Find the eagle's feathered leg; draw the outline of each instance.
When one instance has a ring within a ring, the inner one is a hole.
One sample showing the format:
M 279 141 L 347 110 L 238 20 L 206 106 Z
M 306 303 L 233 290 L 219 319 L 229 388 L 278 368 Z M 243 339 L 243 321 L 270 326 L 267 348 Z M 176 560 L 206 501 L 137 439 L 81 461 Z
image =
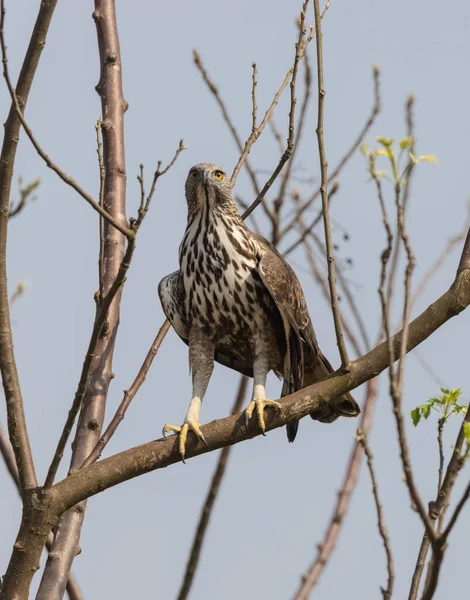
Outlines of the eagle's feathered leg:
M 257 343 L 255 358 L 253 365 L 253 374 L 254 380 L 252 400 L 245 411 L 245 417 L 247 427 L 255 409 L 257 414 L 258 424 L 260 429 L 265 436 L 264 408 L 271 405 L 277 412 L 282 408 L 279 402 L 266 399 L 265 392 L 265 388 L 267 375 L 271 368 L 269 362 L 266 352 L 267 349 L 263 343 Z
M 179 451 L 184 463 L 187 436 L 189 431 L 192 431 L 207 447 L 207 443 L 200 429 L 199 416 L 202 403 L 214 366 L 214 345 L 201 329 L 196 327 L 191 327 L 189 337 L 189 356 L 190 368 L 192 372 L 192 398 L 182 426 L 165 425 L 163 429 L 163 434 L 170 432 L 174 432 L 179 434 Z

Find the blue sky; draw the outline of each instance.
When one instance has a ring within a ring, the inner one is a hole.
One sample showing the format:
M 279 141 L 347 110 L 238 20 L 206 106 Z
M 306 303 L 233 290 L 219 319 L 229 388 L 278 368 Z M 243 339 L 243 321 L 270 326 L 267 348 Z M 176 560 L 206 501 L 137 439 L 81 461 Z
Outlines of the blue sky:
M 251 129 L 251 62 L 258 64 L 258 106 L 265 109 L 292 62 L 296 32 L 294 22 L 302 2 L 265 1 L 228 3 L 204 0 L 197 3 L 117 2 L 124 79 L 128 183 L 128 215 L 135 215 L 139 194 L 136 178 L 139 163 L 144 162 L 149 176 L 158 159 L 168 162 L 182 137 L 188 147 L 169 174 L 159 181 L 152 209 L 139 234 L 137 249 L 124 293 L 108 413 L 112 413 L 138 369 L 163 318 L 156 291 L 159 279 L 177 267 L 177 250 L 185 225 L 184 181 L 190 165 L 211 161 L 231 170 L 239 155 L 215 104 L 192 63 L 192 48 L 198 49 L 244 139 Z M 344 2 L 333 0 L 323 25 L 326 96 L 325 141 L 330 166 L 335 165 L 360 130 L 372 106 L 372 63 L 381 67 L 383 110 L 366 141 L 372 146 L 376 136 L 404 137 L 404 105 L 409 92 L 416 96 L 417 153 L 438 155 L 439 165 L 420 164 L 415 174 L 408 225 L 417 259 L 415 283 L 439 254 L 449 237 L 462 229 L 466 217 L 468 190 L 468 80 L 470 8 L 460 0 L 449 6 L 438 1 Z M 234 448 L 203 551 L 191 598 L 291 598 L 301 575 L 314 556 L 334 504 L 357 424 L 349 419 L 326 426 L 303 420 L 296 444 L 288 445 L 281 429 Z M 15 304 L 12 313 L 14 338 L 30 434 L 39 477 L 44 477 L 75 390 L 94 317 L 93 295 L 97 286 L 97 217 L 88 205 L 47 169 L 22 134 L 15 172 L 25 180 L 42 179 L 37 201 L 11 223 L 9 238 L 9 286 L 28 281 L 28 293 Z M 176 597 L 195 525 L 217 457 L 214 453 L 126 483 L 93 499 L 88 506 L 82 538 L 83 551 L 73 564 L 86 598 Z M 94 123 L 100 115 L 100 101 L 94 89 L 100 74 L 92 2 L 59 2 L 28 105 L 27 118 L 45 150 L 96 197 L 99 189 Z M 357 154 L 343 172 L 331 216 L 351 234 L 345 243 L 338 226 L 333 230 L 341 258 L 354 258 L 348 274 L 354 293 L 374 339 L 380 315 L 376 291 L 384 236 L 373 186 L 368 181 L 363 157 Z M 346 597 L 376 599 L 385 580 L 385 562 L 367 475 L 363 469 L 337 549 L 313 596 L 319 600 L 334 600 Z M 405 598 L 423 530 L 403 484 L 386 377 L 382 375 L 371 439 L 397 571 L 396 598 Z M 159 437 L 163 423 L 180 423 L 191 394 L 186 346 L 170 331 L 145 384 L 107 450 L 112 453 Z M 446 325 L 420 347 L 419 352 L 448 386 L 464 388 L 463 399 L 469 401 L 468 350 L 463 333 L 470 323 L 466 312 Z M 425 502 L 434 497 L 437 478 L 437 448 L 434 424 L 427 422 L 415 430 L 406 422 L 417 481 Z M 290 257 L 303 285 L 320 344 L 334 365 L 339 363 L 330 311 L 305 269 L 305 257 L 300 250 Z M 6 33 L 12 77 L 17 77 L 37 9 L 37 1 L 7 2 Z M 437 599 L 453 597 L 462 589 L 468 510 L 451 539 Z M 237 388 L 237 375 L 219 366 L 215 370 L 201 413 L 201 423 L 227 415 Z M 0 464 L 1 497 L 0 564 L 6 565 L 21 513 L 16 492 Z M 439 391 L 437 384 L 411 355 L 407 364 L 404 404 L 406 412 Z M 301 149 L 302 176 L 319 177 L 314 111 L 312 106 Z M 456 251 L 418 302 L 416 315 L 451 284 L 460 254 Z M 256 169 L 272 169 L 279 159 L 277 146 L 267 130 L 250 155 Z M 275 120 L 285 137 L 287 130 L 287 94 L 276 109 Z M 240 175 L 235 192 L 249 202 L 254 196 L 245 174 Z M 5 87 L 0 84 L 0 110 L 5 120 L 10 100 Z M 444 445 L 447 455 L 455 438 L 456 424 L 449 425 Z M 279 383 L 273 377 L 268 388 L 271 399 L 280 396 Z M 469 478 L 466 467 L 457 490 Z M 354 393 L 362 402 L 363 388 Z

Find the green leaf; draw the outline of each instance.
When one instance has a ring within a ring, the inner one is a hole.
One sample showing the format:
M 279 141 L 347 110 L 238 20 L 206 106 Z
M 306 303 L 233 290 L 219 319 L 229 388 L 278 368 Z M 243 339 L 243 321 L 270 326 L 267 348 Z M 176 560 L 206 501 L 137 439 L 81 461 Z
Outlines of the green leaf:
M 419 424 L 421 417 L 421 412 L 420 407 L 417 407 L 410 412 L 413 424 L 415 427 Z
M 429 417 L 431 412 L 432 404 L 430 403 L 426 403 L 428 404 L 421 405 L 421 411 L 423 418 L 427 420 Z

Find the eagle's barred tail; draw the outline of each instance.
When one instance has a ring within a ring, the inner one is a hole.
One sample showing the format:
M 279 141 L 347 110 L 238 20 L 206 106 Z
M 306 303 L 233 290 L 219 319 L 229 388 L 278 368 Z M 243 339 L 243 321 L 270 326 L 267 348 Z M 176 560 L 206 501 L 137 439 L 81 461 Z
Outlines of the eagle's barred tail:
M 310 417 L 315 420 L 325 423 L 331 423 L 341 416 L 346 417 L 357 417 L 361 412 L 358 404 L 350 393 L 346 393 L 339 397 L 333 399 L 324 406 L 321 410 L 310 413 Z M 320 353 L 314 363 L 309 368 L 306 364 L 302 388 L 309 386 L 324 379 L 329 375 L 335 371 L 324 355 Z M 296 436 L 298 428 L 298 421 L 294 421 L 286 425 L 288 441 L 293 442 Z M 282 395 L 286 395 L 294 391 L 285 390 L 286 384 L 283 387 Z

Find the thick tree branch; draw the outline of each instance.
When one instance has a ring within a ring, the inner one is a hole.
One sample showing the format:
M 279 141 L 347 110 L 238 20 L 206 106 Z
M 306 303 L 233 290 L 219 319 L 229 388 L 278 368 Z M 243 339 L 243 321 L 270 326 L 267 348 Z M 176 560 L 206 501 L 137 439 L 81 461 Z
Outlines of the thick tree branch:
M 16 464 L 15 457 L 10 443 L 3 429 L 0 424 L 0 453 L 2 456 L 13 481 L 19 493 L 21 494 L 18 470 Z M 66 589 L 70 600 L 84 600 L 79 586 L 73 574 L 70 572 Z M 53 536 L 50 534 L 46 543 L 46 547 L 49 551 L 51 549 Z
M 178 449 L 177 435 L 172 437 L 148 443 L 103 460 L 70 476 L 53 487 L 54 504 L 60 512 L 88 497 L 137 476 L 181 461 Z M 267 416 L 267 430 L 280 427 L 292 420 L 297 420 L 318 409 L 327 401 L 350 390 L 375 377 L 389 366 L 388 344 L 384 342 L 371 351 L 353 362 L 348 373 L 337 373 L 330 378 L 286 397 L 281 400 L 282 408 L 279 414 Z M 470 270 L 460 274 L 449 289 L 420 315 L 410 323 L 407 351 L 411 351 L 451 318 L 463 311 L 470 303 Z M 243 425 L 243 416 L 239 414 L 212 422 L 202 427 L 202 431 L 208 443 L 208 447 L 195 440 L 188 441 L 187 458 L 202 454 L 261 435 L 255 426 L 246 429 Z M 394 355 L 398 357 L 402 338 L 402 331 L 392 337 Z
M 122 68 L 114 0 L 95 0 L 95 10 L 93 17 L 96 25 L 100 58 L 101 72 L 97 90 L 101 98 L 102 115 L 103 159 L 106 175 L 104 186 L 104 209 L 122 228 L 126 228 L 126 180 L 124 138 L 124 113 L 127 108 L 122 89 Z M 122 288 L 119 282 L 120 273 L 128 266 L 133 250 L 135 234 L 128 238 L 128 246 L 125 257 L 125 236 L 106 220 L 104 224 L 104 255 L 103 292 L 106 296 L 115 291 L 106 314 L 104 326 L 100 331 L 91 362 L 91 374 L 85 386 L 86 390 L 72 453 L 71 471 L 78 469 L 97 443 L 103 422 L 107 396 L 112 376 L 112 363 L 116 336 L 119 323 L 120 305 Z M 60 600 L 64 594 L 65 585 L 72 562 L 79 548 L 80 534 L 84 516 L 85 503 L 63 514 L 57 526 L 52 551 L 49 556 L 37 596 L 37 600 Z M 98 315 L 101 307 L 97 307 Z

